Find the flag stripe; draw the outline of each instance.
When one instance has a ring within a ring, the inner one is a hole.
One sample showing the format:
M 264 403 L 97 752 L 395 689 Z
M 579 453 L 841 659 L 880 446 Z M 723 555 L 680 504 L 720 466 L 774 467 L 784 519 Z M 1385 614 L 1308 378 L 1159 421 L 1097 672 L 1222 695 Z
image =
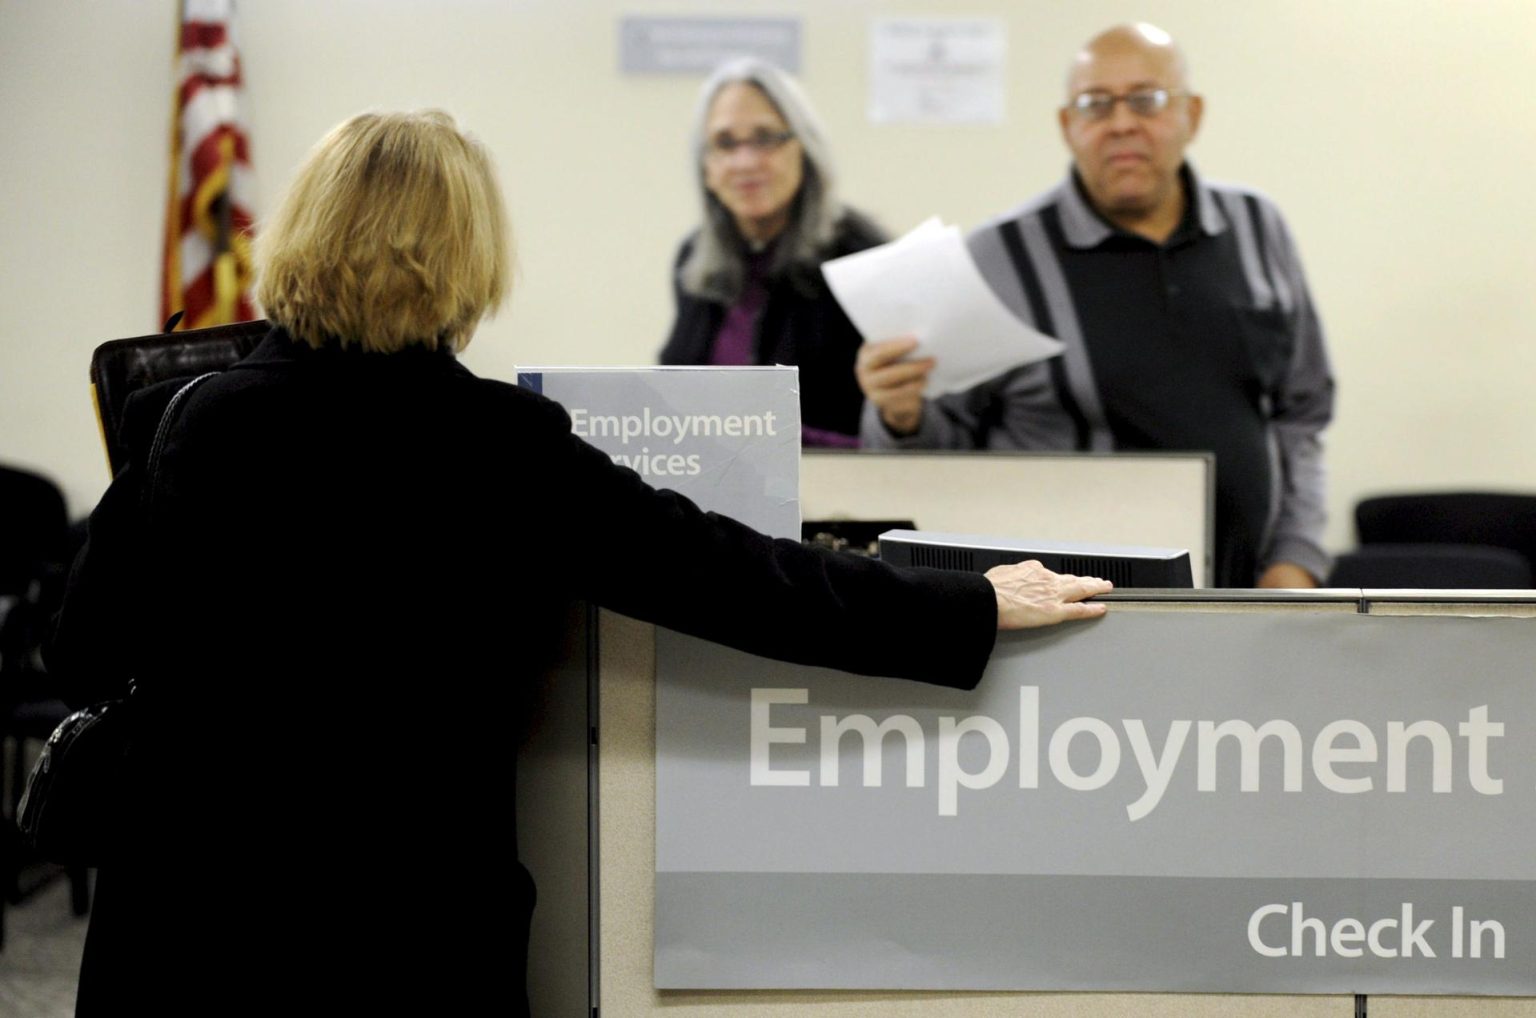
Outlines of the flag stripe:
M 187 20 L 181 26 L 181 50 L 209 49 L 225 45 L 228 37 L 226 25 L 222 23 Z
M 209 89 L 238 89 L 242 83 L 240 74 L 236 73 L 232 75 L 198 75 L 185 78 L 180 87 L 180 101 L 183 106 L 190 105 L 198 94 Z

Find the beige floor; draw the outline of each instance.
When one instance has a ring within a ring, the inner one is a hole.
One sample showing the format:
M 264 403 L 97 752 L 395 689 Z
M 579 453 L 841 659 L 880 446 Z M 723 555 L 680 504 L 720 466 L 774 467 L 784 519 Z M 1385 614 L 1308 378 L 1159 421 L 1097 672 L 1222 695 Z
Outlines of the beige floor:
M 68 882 L 61 878 L 52 881 L 23 905 L 5 907 L 5 945 L 0 951 L 0 1018 L 68 1018 L 73 1015 L 77 975 L 87 920 L 70 915 Z

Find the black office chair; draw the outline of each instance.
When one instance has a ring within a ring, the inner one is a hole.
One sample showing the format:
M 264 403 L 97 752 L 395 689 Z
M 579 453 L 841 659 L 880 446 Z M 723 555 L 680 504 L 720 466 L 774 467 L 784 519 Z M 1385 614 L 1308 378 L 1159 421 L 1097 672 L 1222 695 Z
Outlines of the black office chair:
M 1522 555 L 1528 563 L 1536 563 L 1536 495 L 1480 492 L 1456 492 L 1390 495 L 1365 499 L 1356 506 L 1356 523 L 1361 545 L 1386 544 L 1444 544 L 1483 545 L 1510 549 Z
M 92 390 L 112 471 L 115 475 L 126 462 L 126 451 L 119 446 L 119 435 L 125 403 L 133 391 L 168 379 L 188 378 L 210 371 L 223 371 L 251 352 L 272 327 L 268 321 L 258 320 L 183 332 L 169 332 L 105 342 L 94 351 L 90 367 Z
M 13 821 L 27 774 L 29 745 L 42 743 L 70 711 L 52 692 L 38 654 L 44 628 L 60 600 L 72 547 L 63 495 L 52 481 L 27 471 L 0 466 L 0 608 L 0 748 L 9 739 L 10 753 L 0 752 L 10 792 L 0 822 L 0 910 L 6 902 L 17 904 L 58 874 L 47 870 L 41 879 L 24 888 L 20 878 L 30 861 Z M 89 907 L 88 875 L 84 867 L 66 870 L 71 882 L 72 908 L 76 915 L 84 915 Z M 0 911 L 0 941 L 3 945 L 3 915 Z
M 1506 548 L 1481 545 L 1444 544 L 1367 544 L 1354 551 L 1339 555 L 1325 585 L 1332 587 L 1459 589 L 1530 589 L 1532 584 L 1531 564 L 1519 553 Z

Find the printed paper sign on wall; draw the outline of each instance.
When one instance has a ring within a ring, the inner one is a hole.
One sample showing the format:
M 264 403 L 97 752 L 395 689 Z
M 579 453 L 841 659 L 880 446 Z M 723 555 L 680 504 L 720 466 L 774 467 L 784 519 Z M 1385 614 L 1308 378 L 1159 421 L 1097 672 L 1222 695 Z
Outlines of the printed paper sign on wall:
M 870 76 L 869 117 L 874 123 L 1002 123 L 1005 117 L 1004 103 L 1007 44 L 1006 25 L 994 19 L 882 18 L 873 20 L 870 32 Z

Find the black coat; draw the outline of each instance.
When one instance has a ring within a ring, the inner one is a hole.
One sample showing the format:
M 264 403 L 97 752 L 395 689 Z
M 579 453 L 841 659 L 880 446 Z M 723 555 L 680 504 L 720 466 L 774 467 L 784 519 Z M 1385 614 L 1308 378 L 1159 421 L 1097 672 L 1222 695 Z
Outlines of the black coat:
M 858 435 L 863 398 L 854 374 L 854 359 L 863 340 L 828 288 L 819 271 L 800 269 L 769 279 L 767 301 L 758 321 L 753 363 L 760 365 L 784 364 L 800 366 L 802 423 L 808 426 L 852 436 Z M 670 335 L 658 359 L 663 365 L 695 365 L 708 363 L 709 349 L 728 309 L 724 304 L 688 294 L 681 288 L 676 271 L 690 254 L 694 240 L 692 236 L 681 246 L 673 273 L 677 315 Z M 831 242 L 820 258 L 825 261 L 873 247 L 887 240 L 878 228 L 862 215 L 849 211 L 839 221 Z
M 524 682 L 559 643 L 568 603 L 582 597 L 639 618 L 782 659 L 963 686 L 976 683 L 992 646 L 996 607 L 981 576 L 903 571 L 773 540 L 644 482 L 571 434 L 565 411 L 541 395 L 476 377 L 449 356 L 419 350 L 390 355 L 311 350 L 275 330 L 249 358 L 193 391 L 168 438 L 151 507 L 139 504 L 149 441 L 175 382 L 144 391 L 129 402 L 124 438 L 135 456 L 92 514 L 89 543 L 76 564 L 48 664 L 77 704 L 116 695 L 137 675 L 140 736 L 129 778 L 135 826 L 118 861 L 103 868 L 82 971 L 79 1013 L 288 1012 L 301 991 L 304 1011 L 517 1012 L 522 1007 L 523 957 L 533 888 L 515 859 L 514 764 Z

